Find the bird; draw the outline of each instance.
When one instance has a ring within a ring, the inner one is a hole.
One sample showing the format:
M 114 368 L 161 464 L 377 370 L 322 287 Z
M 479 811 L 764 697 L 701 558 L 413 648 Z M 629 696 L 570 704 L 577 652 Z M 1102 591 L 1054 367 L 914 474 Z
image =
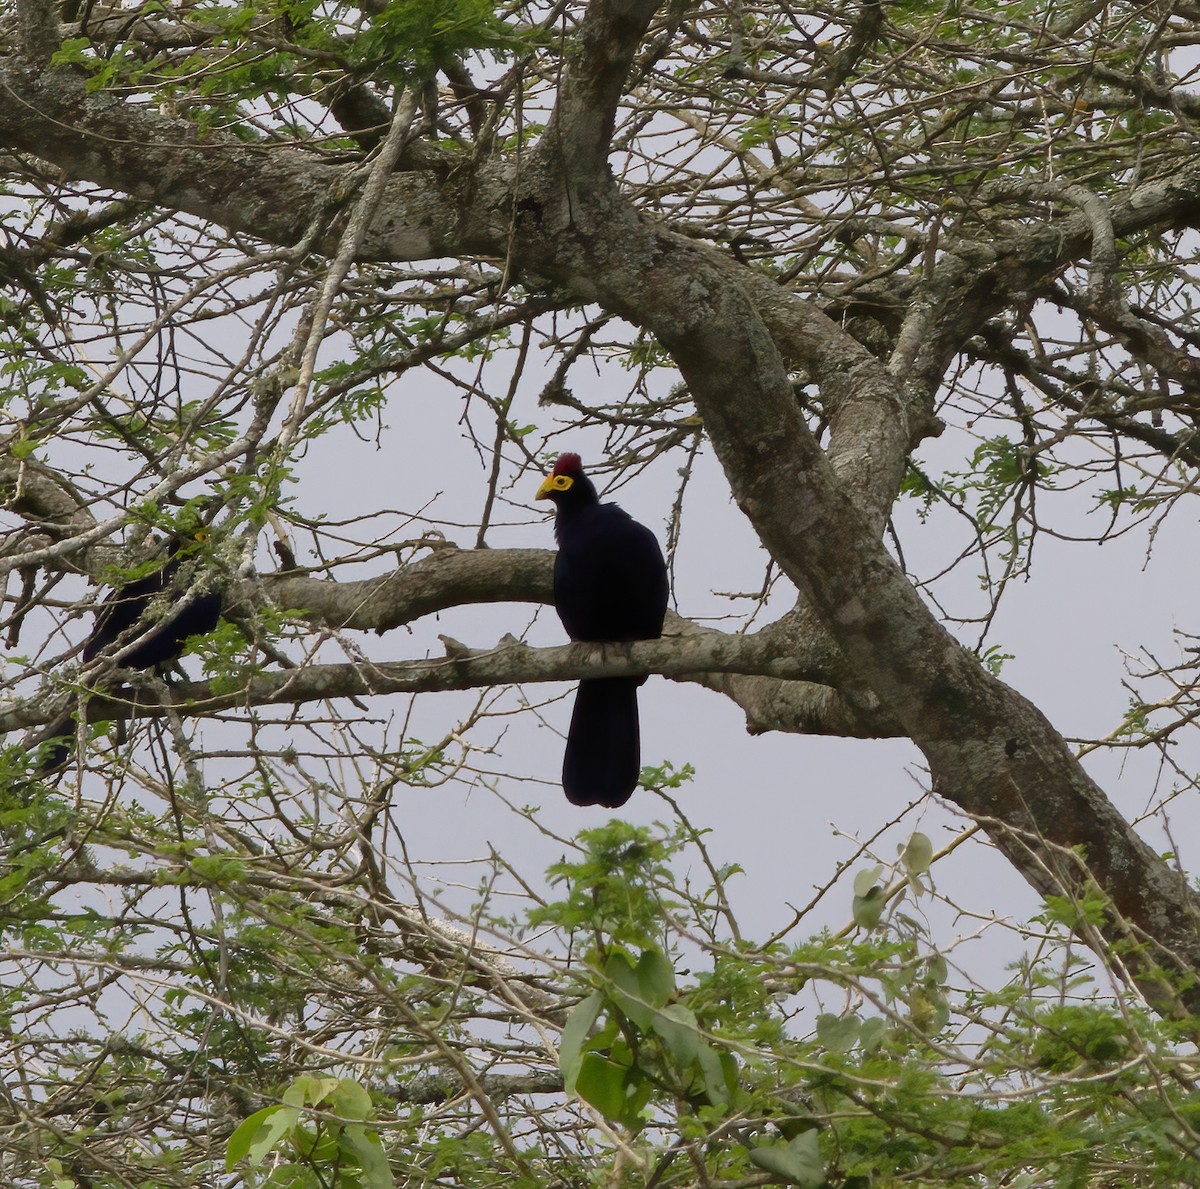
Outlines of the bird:
M 186 537 L 174 536 L 167 542 L 166 559 L 161 567 L 118 588 L 98 608 L 93 629 L 82 649 L 82 659 L 86 665 L 102 655 L 111 657 L 118 668 L 145 670 L 173 661 L 180 656 L 188 638 L 213 631 L 220 618 L 222 602 L 219 592 L 188 593 L 177 580 L 182 563 L 195 555 L 198 547 L 207 539 L 207 530 L 197 529 Z M 160 616 L 146 617 L 156 599 L 160 601 Z M 168 604 L 162 596 L 175 599 L 174 605 Z
M 210 633 L 220 621 L 223 602 L 220 592 L 212 590 L 188 591 L 188 580 L 195 574 L 180 572 L 186 563 L 193 561 L 208 535 L 205 528 L 194 528 L 190 533 L 173 535 L 166 543 L 165 559 L 159 567 L 118 587 L 97 608 L 93 628 L 82 648 L 82 659 L 86 666 L 102 658 L 110 661 L 113 668 L 148 670 L 178 660 L 189 638 Z M 50 743 L 37 770 L 42 777 L 62 771 L 73 752 L 70 712 L 56 718 L 34 741 L 35 745 Z M 92 689 L 103 693 L 105 683 L 99 682 Z
M 537 491 L 537 499 L 550 499 L 555 506 L 555 536 L 558 547 L 554 568 L 553 591 L 557 613 L 571 640 L 604 643 L 655 639 L 661 636 L 669 594 L 666 564 L 654 533 L 614 503 L 602 503 L 578 453 L 561 454 Z M 627 803 L 640 777 L 640 737 L 637 690 L 647 679 L 645 675 L 584 679 L 579 683 L 565 747 L 562 781 L 567 798 L 573 805 L 617 808 Z

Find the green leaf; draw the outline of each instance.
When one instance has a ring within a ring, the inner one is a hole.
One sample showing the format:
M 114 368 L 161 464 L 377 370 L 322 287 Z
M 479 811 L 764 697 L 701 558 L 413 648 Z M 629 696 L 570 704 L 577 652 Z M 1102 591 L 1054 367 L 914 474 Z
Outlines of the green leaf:
M 226 1171 L 231 1171 L 240 1160 L 245 1158 L 253 1165 L 260 1165 L 270 1151 L 298 1122 L 299 1112 L 293 1107 L 276 1104 L 256 1112 L 241 1123 L 235 1130 L 227 1143 L 226 1162 Z
M 604 1002 L 601 992 L 594 992 L 582 1001 L 572 1010 L 563 1028 L 559 1049 L 559 1067 L 564 1079 L 564 1085 L 567 1093 L 574 1093 L 584 1046 Z
M 676 988 L 674 968 L 670 960 L 658 950 L 648 949 L 641 954 L 636 970 L 637 980 L 642 1000 L 654 1007 L 663 1007 L 675 993 Z
M 307 1105 L 312 1106 L 320 1103 L 337 1089 L 340 1083 L 340 1079 L 329 1077 L 322 1078 L 308 1075 L 301 1075 L 284 1092 L 282 1096 L 284 1102 L 291 1106 L 299 1107 Z
M 882 1042 L 887 1026 L 886 1021 L 881 1017 L 875 1016 L 862 1020 L 858 1041 L 861 1051 L 868 1054 L 874 1051 Z
M 76 1182 L 73 1178 L 65 1176 L 61 1161 L 53 1157 L 46 1160 L 46 1169 L 50 1174 L 52 1178 L 50 1183 L 51 1189 L 76 1189 Z
M 51 65 L 66 65 L 88 63 L 94 62 L 94 55 L 90 38 L 84 36 L 64 39 L 51 58 Z
M 270 1174 L 265 1181 L 261 1182 L 263 1189 L 325 1189 L 313 1169 L 291 1162 L 272 1165 Z
M 360 1125 L 354 1124 L 346 1127 L 343 1132 L 343 1141 L 357 1158 L 362 1174 L 358 1182 L 362 1189 L 394 1189 L 394 1181 L 380 1137 L 376 1132 L 367 1130 Z
M 931 840 L 924 834 L 920 832 L 913 832 L 903 850 L 901 857 L 903 865 L 910 874 L 922 874 L 930 870 L 933 854 L 933 848 Z
M 730 1054 L 718 1052 L 712 1045 L 702 1042 L 697 1057 L 698 1062 L 704 1081 L 706 1095 L 713 1106 L 719 1108 L 727 1106 L 730 1100 L 732 1088 L 736 1084 L 737 1076 L 736 1062 Z
M 333 1091 L 330 1100 L 330 1109 L 341 1118 L 357 1122 L 367 1119 L 372 1113 L 373 1105 L 370 1095 L 362 1085 L 353 1079 L 346 1078 L 341 1080 Z
M 662 1006 L 674 989 L 674 973 L 666 959 L 654 951 L 644 951 L 635 967 L 625 951 L 617 950 L 612 953 L 605 964 L 604 973 L 614 986 L 610 996 L 627 1018 L 641 1031 L 648 1031 L 655 1016 L 655 1008 Z M 666 975 L 664 980 L 664 963 L 666 967 Z
M 886 903 L 883 888 L 876 884 L 864 895 L 855 894 L 852 904 L 852 912 L 855 923 L 861 927 L 868 930 L 874 928 L 881 918 Z
M 653 1031 L 662 1039 L 665 1048 L 673 1061 L 681 1068 L 689 1066 L 699 1057 L 701 1039 L 695 1014 L 686 1006 L 676 1003 L 665 1006 L 655 1017 L 652 1024 Z
M 801 1186 L 805 1189 L 818 1189 L 825 1181 L 824 1165 L 820 1154 L 818 1134 L 815 1130 L 809 1130 L 801 1133 L 789 1143 L 752 1149 L 749 1154 L 753 1163 L 789 1183 Z
M 876 865 L 856 873 L 854 880 L 854 893 L 856 897 L 865 897 L 878 881 L 883 869 L 881 865 Z
M 858 1040 L 862 1025 L 858 1017 L 852 1014 L 841 1016 L 823 1012 L 816 1020 L 816 1032 L 818 1040 L 829 1052 L 840 1054 L 848 1052 Z
M 626 1104 L 626 1076 L 629 1068 L 619 1065 L 598 1053 L 587 1053 L 582 1057 L 575 1085 L 575 1092 L 609 1119 L 620 1119 Z

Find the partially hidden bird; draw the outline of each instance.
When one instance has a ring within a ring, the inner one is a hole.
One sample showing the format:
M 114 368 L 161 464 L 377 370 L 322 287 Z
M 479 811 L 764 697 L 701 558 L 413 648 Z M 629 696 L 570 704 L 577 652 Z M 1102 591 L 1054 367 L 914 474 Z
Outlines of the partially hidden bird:
M 190 592 L 180 573 L 182 563 L 195 556 L 197 549 L 207 538 L 206 530 L 199 529 L 185 537 L 175 536 L 167 542 L 166 558 L 161 567 L 118 588 L 97 609 L 94 627 L 82 650 L 82 658 L 86 664 L 102 654 L 110 655 L 117 667 L 143 670 L 178 659 L 188 638 L 213 631 L 220 618 L 222 600 L 219 591 Z M 158 618 L 147 615 L 156 599 L 160 601 Z
M 81 651 L 85 665 L 104 656 L 114 668 L 146 670 L 178 660 L 188 639 L 213 631 L 222 615 L 222 596 L 218 591 L 206 589 L 190 590 L 196 562 L 184 573 L 184 565 L 195 560 L 199 547 L 207 537 L 207 530 L 199 528 L 187 534 L 175 535 L 166 542 L 165 561 L 157 568 L 120 586 L 101 603 L 96 611 L 94 626 Z M 72 755 L 73 743 L 68 741 L 72 724 L 70 713 L 59 717 L 38 735 L 35 745 L 53 740 L 38 769 L 45 776 L 61 770 Z M 105 683 L 99 682 L 93 688 L 104 693 Z
M 654 534 L 614 503 L 601 503 L 594 484 L 584 472 L 579 454 L 563 453 L 539 487 L 536 498 L 552 500 L 556 510 L 554 530 L 558 548 L 554 569 L 553 590 L 556 610 L 571 640 L 607 644 L 660 638 L 668 599 L 667 571 L 662 553 Z M 584 679 L 579 684 L 566 742 L 562 778 L 564 790 L 572 805 L 623 806 L 636 788 L 640 773 L 640 737 L 637 690 L 647 679 L 645 675 Z

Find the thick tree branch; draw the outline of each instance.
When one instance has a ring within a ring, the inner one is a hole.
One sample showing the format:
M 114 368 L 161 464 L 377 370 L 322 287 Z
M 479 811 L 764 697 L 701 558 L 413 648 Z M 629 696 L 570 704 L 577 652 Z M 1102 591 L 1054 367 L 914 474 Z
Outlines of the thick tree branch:
M 7 86 L 15 96 L 12 104 L 0 104 L 0 141 L 58 164 L 93 181 L 204 217 L 283 246 L 297 241 L 295 211 L 323 212 L 330 228 L 322 242 L 334 251 L 337 217 L 350 193 L 348 172 L 297 150 L 249 146 L 211 131 L 201 140 L 190 124 L 86 92 L 72 71 L 22 71 L 15 65 L 0 75 L 0 93 Z M 700 251 L 729 271 L 731 283 L 747 283 L 790 362 L 820 379 L 834 416 L 831 456 L 839 468 L 857 472 L 871 517 L 881 528 L 901 478 L 905 453 L 932 428 L 925 409 L 905 402 L 881 366 L 824 314 L 775 283 L 700 245 L 657 227 L 658 252 Z M 521 226 L 536 237 L 544 218 L 574 221 L 590 209 L 582 200 L 571 209 L 557 168 L 545 170 L 544 161 L 561 155 L 567 170 L 593 171 L 611 132 L 612 113 L 639 34 L 655 8 L 654 4 L 596 4 L 584 20 L 584 46 L 569 72 L 554 122 L 541 141 L 542 170 L 529 166 L 520 179 L 537 218 L 523 218 Z M 473 251 L 502 256 L 512 247 L 507 211 L 512 200 L 508 168 L 499 163 L 445 185 L 435 175 L 394 175 L 362 244 L 361 258 L 402 260 Z
M 452 607 L 497 602 L 552 603 L 553 553 L 545 549 L 467 550 L 441 543 L 426 556 L 381 576 L 355 581 L 332 581 L 291 571 L 260 575 L 228 589 L 227 606 L 251 610 L 264 599 L 325 628 L 383 633 Z M 836 650 L 826 646 L 824 633 L 807 621 L 802 629 L 794 616 L 771 624 L 753 637 L 761 654 L 772 652 L 805 659 L 798 666 L 809 675 L 821 674 L 820 683 L 778 679 L 752 670 L 753 675 L 715 671 L 700 675 L 676 674 L 682 680 L 693 680 L 730 698 L 746 712 L 748 729 L 871 737 L 895 734 L 896 729 L 850 680 Z M 96 523 L 80 498 L 53 470 L 31 459 L 18 463 L 9 457 L 0 479 L 9 481 L 9 507 L 53 531 L 32 538 L 27 531 L 15 536 L 7 549 L 19 566 L 21 553 L 32 545 L 44 550 L 52 540 L 93 529 Z M 121 551 L 101 543 L 71 556 L 71 566 L 99 576 Z M 671 634 L 692 639 L 737 639 L 673 616 Z M 851 703 L 844 700 L 834 686 L 857 691 Z
M 775 559 L 806 594 L 858 675 L 864 678 L 929 760 L 937 791 L 974 816 L 1000 818 L 1010 826 L 993 840 L 1034 886 L 1044 893 L 1083 892 L 1078 869 L 1066 869 L 1056 855 L 1081 848 L 1090 874 L 1114 901 L 1108 939 L 1126 941 L 1124 921 L 1161 946 L 1136 962 L 1143 992 L 1162 1010 L 1178 1011 L 1180 1001 L 1156 973 L 1164 965 L 1183 974 L 1200 964 L 1200 917 L 1184 885 L 1123 820 L 1037 708 L 992 676 L 938 624 L 848 497 L 795 407 L 783 368 L 754 310 L 743 296 L 693 265 L 687 271 L 686 281 L 665 261 L 644 271 L 644 285 L 627 273 L 609 300 L 635 306 L 673 353 L 700 406 L 736 497 Z M 1031 857 L 1028 838 L 1045 839 L 1049 849 Z M 1200 994 L 1187 990 L 1182 1001 L 1200 1003 Z
M 941 245 L 941 256 L 914 293 L 892 368 L 909 376 L 911 383 L 931 394 L 937 389 L 954 354 L 995 315 L 1012 304 L 1026 302 L 1046 286 L 1066 264 L 1080 259 L 1090 249 L 1096 229 L 1093 215 L 1085 210 L 1062 214 L 1040 215 L 1019 225 L 1005 224 L 1010 233 L 984 242 L 975 234 L 946 234 Z M 1108 201 L 1108 235 L 1119 238 L 1170 227 L 1195 227 L 1200 220 L 1200 165 L 1192 164 L 1170 174 L 1135 186 L 1123 195 Z M 1020 177 L 989 184 L 981 196 L 986 204 L 1034 200 L 1043 210 L 1047 198 L 1060 193 L 1059 188 Z
M 353 192 L 351 170 L 324 162 L 313 153 L 272 145 L 249 145 L 219 133 L 203 134 L 188 121 L 162 116 L 145 105 L 128 105 L 103 93 L 87 93 L 82 77 L 70 69 L 30 67 L 17 59 L 0 71 L 0 144 L 62 166 L 75 176 L 251 234 L 278 245 L 296 244 L 315 219 L 331 225 Z M 453 208 L 442 199 L 433 180 L 422 174 L 393 175 L 361 250 L 365 258 L 428 259 L 449 250 L 457 223 Z M 335 250 L 337 230 L 333 227 L 326 245 Z
M 31 522 L 31 529 L 57 539 L 85 532 L 97 524 L 82 496 L 57 472 L 31 457 L 19 460 L 7 451 L 0 454 L 0 504 Z M 28 538 L 24 534 L 20 540 L 0 548 L 3 553 L 15 552 L 28 545 Z
M 424 557 L 377 578 L 336 582 L 290 573 L 263 576 L 260 580 L 273 603 L 326 626 L 382 633 L 453 606 L 498 602 L 552 602 L 553 553 L 546 550 L 519 549 L 469 550 L 443 545 Z
M 87 721 L 109 721 L 166 715 L 207 716 L 232 708 L 304 703 L 335 698 L 453 691 L 513 684 L 579 680 L 583 678 L 658 673 L 670 677 L 687 677 L 712 670 L 757 675 L 790 681 L 822 681 L 825 674 L 805 662 L 777 652 L 768 636 L 737 636 L 712 633 L 703 636 L 605 646 L 575 644 L 535 649 L 508 636 L 492 649 L 471 649 L 447 638 L 445 657 L 425 660 L 350 664 L 314 664 L 278 673 L 254 675 L 241 689 L 216 693 L 206 681 L 178 684 L 168 704 L 137 704 L 132 689 L 121 697 L 92 694 L 87 701 Z M 31 703 L 0 713 L 0 734 L 51 723 L 70 706 Z
M 54 0 L 14 0 L 22 48 L 24 52 L 31 60 L 41 63 L 47 62 L 59 45 L 58 23 L 56 17 Z
M 542 152 L 555 155 L 562 163 L 563 175 L 571 187 L 585 189 L 598 184 L 611 184 L 611 178 L 606 176 L 609 145 L 614 131 L 616 110 L 637 49 L 658 5 L 658 0 L 591 0 L 584 14 L 567 61 L 554 112 L 540 146 Z

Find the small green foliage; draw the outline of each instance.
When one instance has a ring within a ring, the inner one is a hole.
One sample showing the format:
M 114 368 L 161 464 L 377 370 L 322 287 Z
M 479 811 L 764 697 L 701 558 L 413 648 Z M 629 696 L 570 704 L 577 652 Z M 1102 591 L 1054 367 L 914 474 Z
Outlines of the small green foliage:
M 731 1053 L 714 1046 L 704 1034 L 699 1016 L 679 999 L 674 970 L 664 954 L 650 948 L 635 959 L 625 950 L 613 950 L 591 980 L 598 987 L 575 1008 L 564 1027 L 559 1059 L 566 1089 L 584 1099 L 609 1119 L 635 1131 L 648 1123 L 647 1107 L 657 1095 L 665 1093 L 694 1105 L 724 1108 L 737 1088 L 737 1064 Z
M 1085 1065 L 1093 1072 L 1098 1068 L 1110 1067 L 1124 1061 L 1132 1050 L 1128 1023 L 1108 1009 L 1085 1004 L 1056 1004 L 1039 1013 L 1032 1046 L 1033 1059 L 1040 1068 L 1061 1074 Z
M 313 1183 L 336 1189 L 390 1189 L 395 1184 L 377 1128 L 369 1125 L 374 1109 L 370 1094 L 355 1080 L 304 1075 L 296 1079 L 282 1094 L 282 1101 L 255 1112 L 236 1128 L 226 1145 L 225 1170 L 231 1173 L 242 1161 L 253 1170 L 270 1168 L 265 1180 L 254 1170 L 252 1184 L 277 1186 Z
M 213 694 L 230 693 L 243 688 L 249 679 L 264 668 L 263 664 L 253 665 L 249 663 L 250 650 L 245 635 L 240 627 L 226 620 L 221 620 L 213 631 L 203 637 L 190 639 L 183 655 L 200 655 L 203 659 L 204 674 L 209 678 Z M 266 608 L 262 618 L 266 621 L 275 617 L 274 609 Z
M 935 1159 L 951 1169 L 959 1159 L 956 1140 L 926 1142 L 910 1128 L 930 1119 L 929 1096 L 939 1094 L 939 1076 L 927 1060 L 932 1038 L 946 1034 L 954 1011 L 947 960 L 926 941 L 920 922 L 899 912 L 884 913 L 884 866 L 877 863 L 858 872 L 854 890 L 857 906 L 870 905 L 869 931 L 837 939 L 819 937 L 785 955 L 732 946 L 692 982 L 681 978 L 661 947 L 629 948 L 598 928 L 588 959 L 587 992 L 566 1020 L 559 1055 L 565 1088 L 616 1124 L 639 1133 L 673 1113 L 682 1134 L 716 1126 L 732 1113 L 769 1120 L 780 1138 L 711 1150 L 713 1175 L 758 1168 L 799 1186 L 893 1178 Z M 780 993 L 795 993 L 812 979 L 826 987 L 851 987 L 884 1009 L 817 1012 L 810 1037 L 801 1039 L 785 1022 Z M 941 1134 L 963 1138 L 963 1160 L 988 1109 L 951 1093 L 932 1126 Z M 933 842 L 918 830 L 901 845 L 891 876 L 924 886 L 933 865 Z M 673 853 L 649 847 L 662 862 L 655 881 L 669 881 Z M 604 835 L 587 831 L 590 852 L 600 849 Z M 576 878 L 590 878 L 595 872 L 579 863 Z M 1003 1109 L 991 1113 L 1004 1124 L 1010 1120 Z
M 993 676 L 1000 676 L 1002 669 L 1007 661 L 1014 659 L 1014 655 L 1003 651 L 1001 645 L 990 645 L 980 655 L 980 659 L 983 664 Z
M 671 761 L 665 761 L 659 766 L 644 766 L 640 772 L 639 786 L 646 789 L 664 789 L 677 790 L 692 780 L 695 775 L 694 766 L 686 763 L 677 768 Z
M 566 887 L 566 898 L 538 907 L 531 915 L 531 925 L 551 923 L 570 930 L 588 928 L 597 930 L 610 942 L 638 949 L 661 945 L 665 915 L 678 903 L 666 890 L 672 885 L 668 862 L 687 842 L 683 831 L 663 837 L 647 827 L 637 827 L 615 819 L 605 826 L 582 832 L 577 839 L 583 853 L 577 862 L 563 861 L 552 866 L 548 873 L 552 887 Z
M 358 36 L 350 54 L 350 60 L 380 66 L 390 63 L 401 70 L 424 76 L 440 65 L 472 50 L 487 49 L 502 53 L 529 44 L 529 39 L 518 34 L 514 27 L 495 14 L 493 0 L 391 0 L 372 12 L 368 27 Z
M 855 923 L 864 929 L 872 929 L 878 925 L 886 905 L 885 893 L 883 887 L 877 883 L 882 867 L 878 865 L 858 873 L 855 878 L 852 911 Z
M 805 1130 L 789 1142 L 754 1148 L 749 1155 L 754 1164 L 777 1177 L 785 1183 L 799 1186 L 803 1189 L 818 1189 L 826 1183 L 824 1162 L 821 1156 L 818 1134 L 815 1130 Z
M 208 513 L 213 509 L 212 496 L 197 496 L 188 499 L 181 507 L 166 506 L 158 502 L 143 502 L 132 507 L 130 511 L 131 519 L 159 531 L 168 536 L 177 537 L 183 542 L 184 548 L 194 552 L 197 544 L 203 543 L 203 539 L 198 539 L 197 534 L 205 525 Z M 122 575 L 114 575 L 114 580 L 120 580 Z
M 1096 502 L 1115 514 L 1123 509 L 1127 509 L 1137 513 L 1149 510 L 1158 505 L 1161 497 L 1144 498 L 1135 484 L 1116 488 L 1103 489 L 1095 495 Z
M 630 370 L 650 371 L 671 366 L 670 356 L 663 345 L 655 336 L 641 333 L 627 349 L 623 356 L 623 366 Z
M 1083 926 L 1098 927 L 1106 922 L 1111 901 L 1095 884 L 1091 884 L 1085 894 L 1076 897 L 1056 896 L 1047 896 L 1043 903 L 1043 912 L 1035 919 L 1060 924 L 1075 932 Z
M 535 29 L 499 14 L 491 0 L 394 0 L 365 8 L 340 1 L 274 0 L 251 4 L 233 0 L 208 0 L 191 8 L 190 15 L 205 31 L 205 50 L 188 53 L 147 53 L 144 42 L 94 44 L 87 36 L 66 39 L 52 61 L 84 72 L 90 92 L 112 87 L 153 87 L 160 102 L 183 99 L 188 116 L 202 133 L 217 128 L 250 142 L 261 138 L 243 109 L 268 96 L 301 96 L 321 86 L 323 68 L 401 86 L 418 85 L 438 69 L 455 63 L 465 54 L 486 50 L 496 59 L 536 46 L 542 38 Z M 281 114 L 281 125 L 299 139 L 312 133 L 300 112 Z
M 1116 733 L 1126 738 L 1136 738 L 1145 735 L 1151 728 L 1151 717 L 1152 709 L 1139 701 L 1131 701 L 1122 721 L 1118 727 Z
M 525 991 L 522 979 L 505 979 L 498 996 L 480 995 L 475 973 L 491 978 L 440 938 L 432 972 L 376 949 L 387 936 L 339 892 L 313 900 L 308 871 L 293 885 L 276 870 L 182 824 L 183 837 L 158 840 L 156 893 L 186 895 L 196 919 L 206 896 L 222 906 L 219 928 L 162 937 L 144 913 L 65 912 L 48 894 L 52 869 L 85 862 L 70 839 L 71 809 L 52 789 L 30 801 L 11 796 L 0 819 L 11 858 L 1 905 L 9 947 L 59 954 L 65 943 L 112 965 L 153 953 L 173 980 L 157 1002 L 156 1019 L 207 1078 L 230 1078 L 244 1095 L 260 1095 L 234 1130 L 223 1153 L 226 1170 L 253 1186 L 383 1187 L 394 1183 L 500 1185 L 586 1184 L 612 1165 L 612 1150 L 591 1124 L 593 1112 L 657 1165 L 684 1151 L 707 1183 L 749 1183 L 766 1173 L 782 1184 L 868 1186 L 1018 1184 L 1023 1169 L 1039 1169 L 1040 1184 L 1097 1184 L 1105 1173 L 1135 1161 L 1146 1185 L 1187 1185 L 1194 1169 L 1185 1130 L 1200 1125 L 1199 1097 L 1179 1026 L 1159 1023 L 1133 1004 L 1092 998 L 1069 934 L 1051 919 L 1045 933 L 1058 940 L 987 995 L 954 988 L 943 956 L 923 926 L 893 906 L 870 929 L 818 934 L 789 946 L 716 936 L 708 906 L 715 888 L 688 887 L 696 838 L 688 830 L 617 823 L 583 832 L 573 862 L 555 866 L 561 900 L 539 910 L 538 945 L 575 946 L 571 965 L 580 997 L 565 1013 L 540 1018 L 530 1064 L 514 1076 L 546 1075 L 542 1039 L 560 1019 L 559 1066 L 567 1103 L 545 1090 L 547 1136 L 583 1114 L 571 1151 L 527 1143 L 516 1166 L 501 1152 L 458 1073 L 464 1061 L 506 1121 L 534 1117 L 489 1087 L 497 1058 L 508 1068 L 527 1059 L 510 1040 L 491 1050 L 493 1017 Z M 134 1036 L 101 1059 L 67 1050 L 59 1058 L 106 1119 L 134 1110 L 163 1065 L 154 1045 Z M 390 1004 L 386 1040 L 371 1051 L 372 1063 L 332 1070 L 330 1048 L 304 1049 L 280 1083 L 277 1037 L 319 1014 L 348 1030 L 364 1028 L 359 995 Z M 858 894 L 931 876 L 932 843 L 917 831 L 900 845 L 894 865 L 872 864 L 858 873 Z M 132 805 L 124 817 L 125 841 L 155 829 L 154 815 Z M 0 1019 L 12 1013 L 29 991 L 21 986 L 0 987 Z M 213 1011 L 213 971 L 221 971 L 220 997 L 237 1011 Z M 621 902 L 608 884 L 628 880 L 632 892 Z
M 982 531 L 989 532 L 998 527 L 1001 511 L 1023 488 L 1036 486 L 1051 487 L 1055 469 L 1022 443 L 1014 444 L 1007 436 L 997 436 L 981 443 L 972 454 L 967 472 L 947 472 L 940 485 L 943 493 L 965 504 L 974 513 Z
M 31 756 L 18 747 L 10 746 L 0 751 L 0 844 L 4 857 L 0 865 L 0 937 L 6 934 L 22 938 L 24 945 L 33 942 L 42 934 L 42 922 L 54 920 L 54 911 L 46 899 L 48 880 L 52 880 L 70 845 L 68 834 L 72 820 L 69 807 L 53 788 L 37 782 Z M 58 929 L 52 928 L 46 932 L 54 938 Z
M 200 882 L 212 885 L 233 885 L 246 876 L 247 870 L 245 862 L 237 856 L 219 855 L 198 855 L 190 862 L 190 869 Z
M 907 463 L 900 487 L 900 495 L 920 501 L 921 505 L 919 515 L 922 520 L 926 519 L 937 496 L 937 487 L 915 461 L 910 459 Z
M 157 405 L 150 413 L 139 409 L 110 416 L 97 427 L 97 439 L 138 444 L 139 448 L 162 453 L 178 448 L 185 448 L 191 451 L 207 451 L 218 450 L 228 445 L 236 438 L 238 430 L 235 420 L 215 417 L 205 403 L 191 400 L 174 409 Z

